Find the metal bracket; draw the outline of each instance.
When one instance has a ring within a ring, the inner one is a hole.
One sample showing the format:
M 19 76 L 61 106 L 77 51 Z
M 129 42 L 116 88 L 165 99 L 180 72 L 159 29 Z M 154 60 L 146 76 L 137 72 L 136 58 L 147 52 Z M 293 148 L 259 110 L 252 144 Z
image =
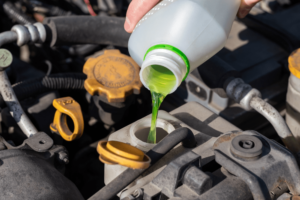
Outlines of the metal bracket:
M 155 185 L 157 187 L 162 189 L 162 193 L 170 197 L 174 196 L 175 191 L 179 183 L 182 179 L 187 169 L 191 166 L 195 166 L 199 167 L 200 163 L 200 159 L 201 159 L 199 155 L 191 151 L 190 151 L 174 160 L 166 166 L 162 172 L 155 178 L 153 179 L 151 183 Z
M 29 138 L 25 140 L 24 140 L 23 144 L 22 144 L 18 146 L 13 146 L 6 141 L 1 136 L 1 141 L 7 148 L 8 149 L 31 149 L 37 152 L 45 152 L 49 150 L 53 145 L 53 141 L 46 133 L 42 132 L 38 132 L 38 134 L 36 134 Z
M 293 195 L 300 195 L 300 172 L 295 158 L 292 153 L 285 148 L 274 141 L 268 139 L 255 131 L 246 131 L 244 132 L 225 134 L 218 138 L 213 147 L 214 149 L 216 162 L 223 166 L 228 171 L 232 174 L 242 179 L 249 187 L 253 196 L 254 200 L 261 200 L 263 199 L 270 200 L 275 198 L 271 191 L 273 191 L 284 182 L 286 184 Z M 235 148 L 232 142 L 237 143 L 234 138 L 237 138 L 241 141 L 239 143 L 243 149 L 243 152 L 236 152 L 241 150 L 241 148 Z M 260 145 L 261 149 L 252 149 L 256 146 Z M 257 139 L 260 140 L 257 145 Z M 253 142 L 256 144 L 249 145 Z M 250 139 L 255 137 L 255 140 Z M 246 144 L 242 142 L 246 142 Z

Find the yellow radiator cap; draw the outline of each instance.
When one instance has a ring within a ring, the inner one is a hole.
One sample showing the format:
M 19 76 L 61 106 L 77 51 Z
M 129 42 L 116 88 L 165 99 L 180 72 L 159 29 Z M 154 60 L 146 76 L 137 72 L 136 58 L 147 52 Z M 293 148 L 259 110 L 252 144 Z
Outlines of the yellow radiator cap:
M 87 79 L 84 84 L 85 89 L 92 95 L 96 95 L 105 96 L 108 102 L 124 102 L 126 97 L 127 96 L 133 93 L 135 94 L 139 94 L 142 84 L 139 78 L 139 74 L 140 68 L 134 60 L 130 57 L 126 55 L 121 54 L 119 50 L 106 50 L 103 55 L 101 55 L 95 58 L 89 58 L 85 64 L 83 70 L 83 72 L 87 75 Z
M 289 69 L 291 73 L 295 76 L 300 79 L 300 48 L 296 50 L 290 55 L 288 60 L 289 64 Z
M 70 97 L 63 97 L 65 98 L 61 98 L 55 99 L 53 101 L 53 105 L 57 110 L 55 114 L 53 122 L 50 126 L 51 131 L 55 132 L 60 134 L 64 140 L 68 141 L 72 141 L 82 136 L 84 129 L 84 121 L 80 105 L 72 98 Z M 70 130 L 67 123 L 67 116 L 68 116 L 72 119 L 74 126 L 74 130 L 72 133 Z
M 145 169 L 149 167 L 150 165 L 151 159 L 142 151 L 128 144 L 116 141 L 101 141 L 98 143 L 97 150 L 100 155 L 99 158 L 103 163 L 110 164 L 117 164 L 131 168 L 136 169 Z

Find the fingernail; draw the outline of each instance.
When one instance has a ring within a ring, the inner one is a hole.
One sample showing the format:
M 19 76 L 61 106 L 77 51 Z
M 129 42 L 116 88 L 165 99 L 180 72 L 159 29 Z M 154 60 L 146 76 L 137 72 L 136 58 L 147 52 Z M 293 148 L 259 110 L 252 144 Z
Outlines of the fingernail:
M 126 18 L 125 22 L 124 27 L 127 32 L 131 32 L 131 25 L 130 21 L 126 16 Z

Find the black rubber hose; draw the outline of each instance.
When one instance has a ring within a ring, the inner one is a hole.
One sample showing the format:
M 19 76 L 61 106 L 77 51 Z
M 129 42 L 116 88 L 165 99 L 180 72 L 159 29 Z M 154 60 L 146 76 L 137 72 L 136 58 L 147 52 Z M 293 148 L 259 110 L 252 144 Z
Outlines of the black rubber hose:
M 95 49 L 99 47 L 99 45 L 91 44 L 87 44 L 83 45 L 75 45 L 69 48 L 69 51 L 68 51 L 70 55 L 75 56 L 83 56 L 88 54 L 95 50 Z
M 86 75 L 81 73 L 65 73 L 63 74 L 55 74 L 45 77 L 43 77 L 36 79 L 26 81 L 15 84 L 12 86 L 17 97 L 19 101 L 26 99 L 35 95 L 41 94 L 49 91 L 56 90 L 60 90 L 64 89 L 68 90 L 70 89 L 75 90 L 79 89 L 80 90 L 84 89 L 84 82 L 86 78 Z M 1 95 L 0 98 L 0 107 L 2 108 L 6 107 L 6 105 Z
M 4 1 L 3 8 L 4 12 L 12 19 L 16 21 L 20 24 L 28 24 L 35 23 L 35 21 L 34 20 L 30 18 L 25 14 L 21 11 L 16 8 L 12 2 L 6 1 L 5 3 Z
M 123 47 L 127 47 L 130 34 L 124 30 L 124 26 L 125 18 L 116 17 L 98 16 L 66 16 L 62 17 L 53 17 L 44 19 L 44 24 L 46 24 L 51 32 L 49 40 L 51 41 L 51 46 L 59 45 L 78 44 L 96 44 L 111 45 Z
M 179 143 L 182 142 L 182 146 L 188 148 L 192 148 L 196 146 L 196 141 L 194 135 L 189 128 L 179 128 L 174 131 L 168 135 L 151 150 L 147 154 L 151 159 L 151 165 L 155 164 L 159 160 Z M 108 200 L 112 198 L 128 185 L 141 175 L 141 174 L 148 169 L 133 169 L 129 168 L 126 170 L 116 178 L 90 198 L 87 200 Z

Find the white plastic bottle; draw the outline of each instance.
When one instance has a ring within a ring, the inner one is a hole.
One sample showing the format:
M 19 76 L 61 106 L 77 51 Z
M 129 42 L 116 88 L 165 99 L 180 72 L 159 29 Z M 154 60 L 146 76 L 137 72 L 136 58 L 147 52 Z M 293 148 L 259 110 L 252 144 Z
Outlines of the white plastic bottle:
M 189 73 L 210 58 L 224 47 L 226 41 L 239 7 L 241 0 L 163 0 L 145 15 L 136 26 L 129 40 L 128 46 L 130 55 L 141 67 L 140 76 L 141 80 L 145 87 L 149 89 L 149 82 L 161 81 L 158 78 L 152 79 L 150 67 L 154 65 L 158 65 L 167 68 L 173 73 L 176 78 L 176 83 L 173 87 L 170 93 L 174 92 Z

